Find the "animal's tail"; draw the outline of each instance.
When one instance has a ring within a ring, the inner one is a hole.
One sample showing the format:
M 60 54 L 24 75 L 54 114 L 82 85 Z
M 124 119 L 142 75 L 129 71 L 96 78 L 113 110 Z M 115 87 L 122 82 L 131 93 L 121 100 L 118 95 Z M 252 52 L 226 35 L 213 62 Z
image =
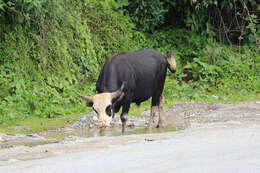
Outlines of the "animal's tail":
M 176 67 L 177 69 L 176 64 L 176 53 L 175 55 L 174 51 L 169 52 L 167 54 L 167 59 L 166 57 L 167 61 L 169 70 L 173 73 L 176 72 Z

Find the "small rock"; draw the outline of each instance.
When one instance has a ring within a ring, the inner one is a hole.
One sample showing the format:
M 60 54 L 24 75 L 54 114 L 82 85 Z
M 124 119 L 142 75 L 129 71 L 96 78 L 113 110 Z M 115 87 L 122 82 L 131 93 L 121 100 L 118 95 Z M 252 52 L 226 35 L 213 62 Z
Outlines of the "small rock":
M 33 138 L 37 137 L 31 134 L 29 134 L 25 136 Z
M 93 118 L 93 121 L 98 121 L 98 120 L 97 116 L 93 116 L 92 120 Z
M 156 140 L 152 139 L 145 139 L 145 141 L 149 142 L 154 141 Z

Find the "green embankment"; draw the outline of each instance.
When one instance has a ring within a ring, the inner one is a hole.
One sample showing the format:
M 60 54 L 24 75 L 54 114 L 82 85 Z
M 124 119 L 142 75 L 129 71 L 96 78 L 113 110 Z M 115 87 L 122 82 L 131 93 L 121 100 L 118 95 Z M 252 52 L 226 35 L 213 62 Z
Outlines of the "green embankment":
M 233 103 L 241 101 L 254 101 L 260 99 L 260 58 L 258 46 L 260 31 L 256 28 L 255 40 L 246 42 L 242 46 L 240 43 L 226 44 L 216 37 L 212 36 L 211 32 L 204 34 L 197 32 L 199 28 L 189 27 L 188 17 L 182 20 L 185 24 L 167 21 L 169 13 L 177 7 L 173 5 L 162 10 L 166 6 L 157 0 L 150 4 L 161 8 L 152 8 L 152 12 L 142 13 L 148 16 L 143 16 L 133 10 L 139 1 L 124 1 L 120 3 L 113 0 L 93 1 L 89 0 L 77 1 L 70 0 L 66 1 L 61 0 L 53 1 L 48 0 L 30 1 L 6 1 L 0 0 L 0 123 L 0 132 L 15 132 L 28 133 L 60 127 L 72 122 L 85 113 L 90 112 L 92 108 L 86 108 L 85 103 L 75 96 L 75 92 L 91 95 L 95 94 L 95 83 L 99 72 L 106 59 L 120 52 L 126 51 L 131 52 L 146 48 L 154 48 L 165 55 L 167 51 L 174 50 L 177 55 L 178 70 L 174 75 L 168 72 L 164 92 L 166 107 L 172 106 L 176 101 L 195 101 L 212 103 L 216 102 Z M 146 101 L 139 107 L 133 105 L 129 115 L 138 115 L 150 107 L 150 102 Z M 21 126 L 23 130 L 15 130 L 12 126 Z M 203 26 L 200 22 L 195 26 Z M 200 15 L 205 15 L 203 10 Z M 141 9 L 143 4 L 137 7 Z M 157 16 L 151 18 L 151 14 Z M 204 28 L 206 32 L 210 28 Z M 257 22 L 256 27 L 260 27 Z

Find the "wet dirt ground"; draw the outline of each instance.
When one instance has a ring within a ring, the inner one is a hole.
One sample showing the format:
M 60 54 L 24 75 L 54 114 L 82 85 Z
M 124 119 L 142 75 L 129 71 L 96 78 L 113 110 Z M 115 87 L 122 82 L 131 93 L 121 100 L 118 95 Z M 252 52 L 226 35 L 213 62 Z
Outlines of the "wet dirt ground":
M 245 131 L 251 131 L 240 138 L 244 138 L 254 134 L 254 127 L 256 132 L 260 132 L 260 102 L 252 103 L 225 104 L 218 104 L 190 103 L 177 103 L 169 109 L 165 109 L 166 123 L 165 131 L 154 130 L 155 133 L 149 134 L 138 134 L 142 133 L 150 114 L 149 111 L 145 111 L 141 117 L 129 117 L 128 126 L 127 130 L 129 135 L 121 135 L 121 126 L 119 117 L 115 118 L 114 127 L 102 133 L 95 127 L 96 119 L 94 112 L 87 116 L 82 117 L 73 124 L 63 128 L 52 131 L 43 132 L 39 134 L 23 135 L 16 135 L 0 134 L 0 146 L 7 146 L 0 150 L 0 171 L 2 166 L 7 166 L 2 168 L 8 168 L 8 166 L 20 165 L 25 161 L 36 159 L 50 158 L 65 155 L 63 154 L 94 151 L 98 151 L 125 146 L 134 145 L 140 143 L 159 142 L 177 139 L 186 135 L 189 138 L 194 135 L 196 136 L 205 134 L 205 141 L 210 140 L 211 135 L 219 136 L 220 131 L 224 133 L 223 137 L 218 138 L 226 140 L 227 144 L 232 141 L 227 140 L 233 136 L 231 132 L 238 131 L 238 133 Z M 45 136 L 58 133 L 66 133 L 65 137 L 60 139 L 49 139 Z M 239 142 L 246 145 L 246 141 Z M 225 137 L 225 133 L 230 135 Z M 157 121 L 155 118 L 155 126 Z

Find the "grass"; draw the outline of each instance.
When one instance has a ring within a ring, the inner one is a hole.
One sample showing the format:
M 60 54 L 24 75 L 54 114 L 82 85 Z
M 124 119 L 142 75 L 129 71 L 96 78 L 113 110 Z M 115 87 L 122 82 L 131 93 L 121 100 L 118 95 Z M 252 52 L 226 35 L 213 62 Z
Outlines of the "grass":
M 0 125 L 0 133 L 7 133 L 14 134 L 18 133 L 21 134 L 25 134 L 36 133 L 42 131 L 54 129 L 65 126 L 72 123 L 80 117 L 84 115 L 83 113 L 79 114 L 74 114 L 63 116 L 59 116 L 49 119 L 37 117 L 31 117 L 26 119 L 22 121 L 15 121 L 7 123 L 4 125 Z
M 22 143 L 18 143 L 13 145 L 11 144 L 2 145 L 1 144 L 0 149 L 12 148 L 12 147 L 21 145 L 31 147 L 41 145 L 52 144 L 57 142 L 49 141 L 37 141 L 35 142 L 30 142 Z

